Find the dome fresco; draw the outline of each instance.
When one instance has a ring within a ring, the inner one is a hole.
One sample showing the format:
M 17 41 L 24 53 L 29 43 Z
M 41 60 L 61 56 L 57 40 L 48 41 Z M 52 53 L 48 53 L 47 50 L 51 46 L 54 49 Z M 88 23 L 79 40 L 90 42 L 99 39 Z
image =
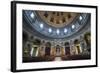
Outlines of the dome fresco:
M 45 36 L 49 37 L 50 38 L 58 39 L 61 38 L 65 38 L 69 37 L 73 35 L 77 32 L 80 31 L 86 24 L 87 26 L 90 25 L 86 23 L 88 23 L 89 20 L 90 22 L 90 14 L 88 13 L 81 13 L 67 12 L 63 12 L 47 11 L 39 11 L 27 10 L 23 10 L 25 19 L 29 25 L 38 32 Z
M 42 20 L 46 22 L 48 25 L 58 28 L 63 27 L 71 23 L 75 18 L 76 17 L 80 16 L 79 15 L 78 13 L 74 13 L 70 12 L 72 13 L 68 12 L 60 12 L 46 11 L 39 11 L 37 12 L 39 16 L 40 16 Z

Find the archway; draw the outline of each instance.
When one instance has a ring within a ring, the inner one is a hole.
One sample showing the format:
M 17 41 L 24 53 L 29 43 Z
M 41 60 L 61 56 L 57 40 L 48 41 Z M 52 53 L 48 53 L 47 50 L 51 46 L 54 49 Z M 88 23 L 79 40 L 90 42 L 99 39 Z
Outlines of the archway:
M 65 55 L 70 55 L 70 46 L 69 42 L 65 42 Z
M 74 43 L 76 50 L 77 55 L 78 54 L 81 53 L 80 47 L 80 43 L 78 39 L 76 39 L 75 38 Z
M 45 56 L 50 56 L 51 47 L 51 43 L 49 42 L 48 41 L 45 45 Z

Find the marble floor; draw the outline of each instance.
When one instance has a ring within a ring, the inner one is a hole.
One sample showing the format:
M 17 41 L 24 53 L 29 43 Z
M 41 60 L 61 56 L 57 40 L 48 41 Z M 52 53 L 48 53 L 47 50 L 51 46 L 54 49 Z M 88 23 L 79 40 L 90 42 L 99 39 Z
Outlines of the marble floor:
M 61 61 L 61 57 L 55 57 L 55 60 L 53 61 Z

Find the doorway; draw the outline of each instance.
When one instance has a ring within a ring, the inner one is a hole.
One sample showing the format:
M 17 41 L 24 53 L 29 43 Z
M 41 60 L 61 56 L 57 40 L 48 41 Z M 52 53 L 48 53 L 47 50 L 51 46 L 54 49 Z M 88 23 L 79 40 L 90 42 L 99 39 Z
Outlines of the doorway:
M 59 57 L 61 56 L 61 46 L 57 45 L 56 48 L 56 56 Z

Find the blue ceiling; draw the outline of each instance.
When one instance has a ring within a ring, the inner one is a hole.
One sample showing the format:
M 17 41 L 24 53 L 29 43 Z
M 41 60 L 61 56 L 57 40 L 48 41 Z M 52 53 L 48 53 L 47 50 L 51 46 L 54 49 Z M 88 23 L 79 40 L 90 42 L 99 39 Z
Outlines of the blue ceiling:
M 30 25 L 32 29 L 37 31 L 39 33 L 44 36 L 47 36 L 49 38 L 53 38 L 60 39 L 58 38 L 62 39 L 60 38 L 65 38 L 69 37 L 73 35 L 77 32 L 81 30 L 84 26 L 89 26 L 87 24 L 89 20 L 90 22 L 90 14 L 88 13 L 80 13 L 80 16 L 73 21 L 70 25 L 66 25 L 66 26 L 60 28 L 56 28 L 49 25 L 44 21 L 41 19 L 37 13 L 37 11 L 29 10 L 23 10 L 23 16 L 28 25 Z M 81 20 L 80 18 L 81 16 Z

